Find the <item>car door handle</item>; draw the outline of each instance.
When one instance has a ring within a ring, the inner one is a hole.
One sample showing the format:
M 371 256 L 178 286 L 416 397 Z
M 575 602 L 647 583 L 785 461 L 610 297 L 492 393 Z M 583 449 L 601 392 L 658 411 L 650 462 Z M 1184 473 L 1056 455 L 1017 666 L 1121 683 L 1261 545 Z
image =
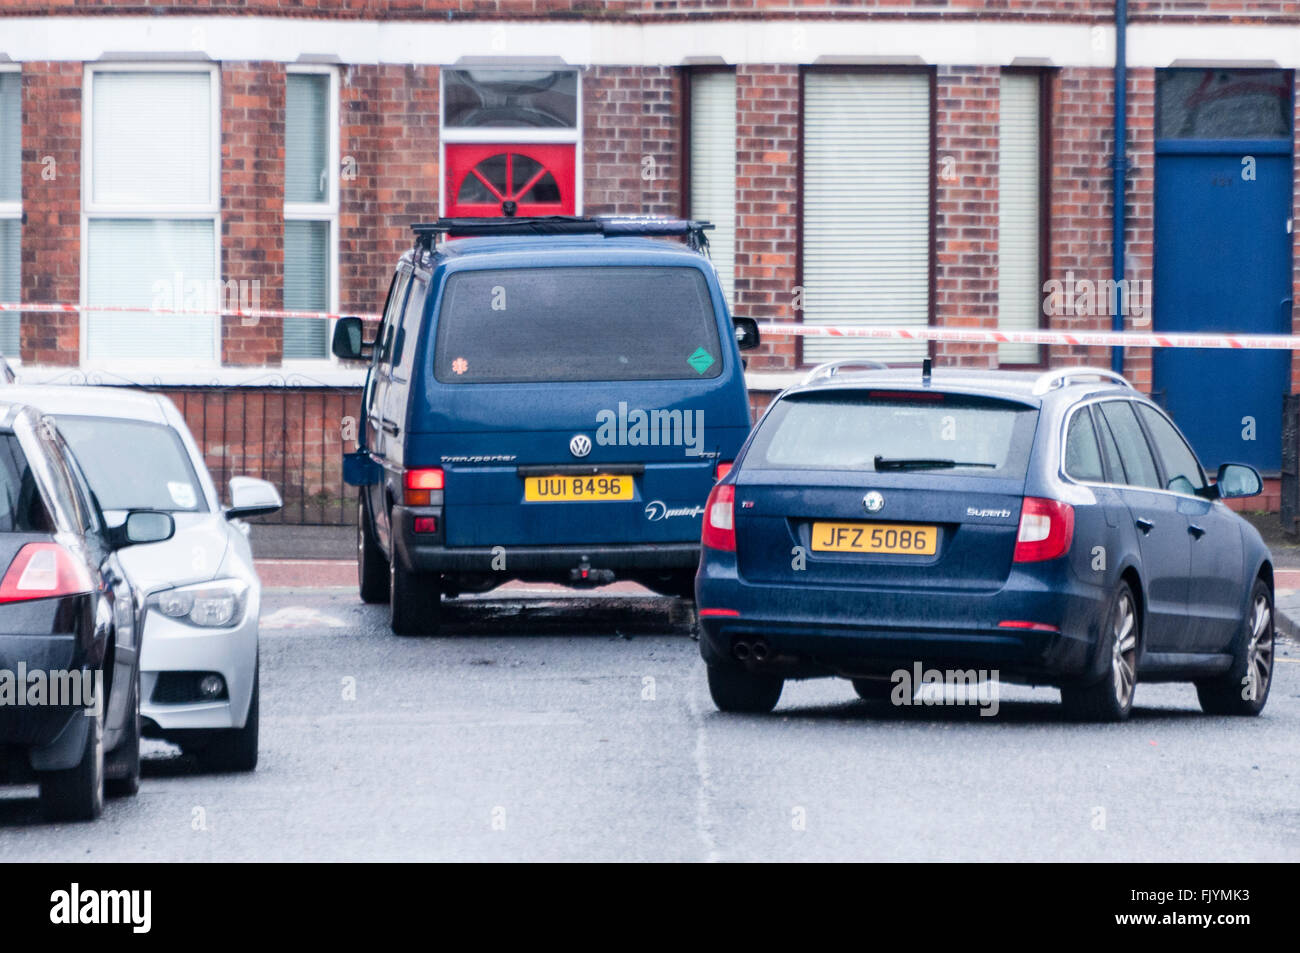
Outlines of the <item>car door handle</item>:
M 1189 524 L 1188 531 L 1196 540 L 1202 538 L 1205 534 L 1205 529 L 1194 524 Z
M 1144 534 L 1148 534 L 1154 529 L 1154 523 L 1146 518 L 1138 518 L 1136 521 L 1136 525 Z

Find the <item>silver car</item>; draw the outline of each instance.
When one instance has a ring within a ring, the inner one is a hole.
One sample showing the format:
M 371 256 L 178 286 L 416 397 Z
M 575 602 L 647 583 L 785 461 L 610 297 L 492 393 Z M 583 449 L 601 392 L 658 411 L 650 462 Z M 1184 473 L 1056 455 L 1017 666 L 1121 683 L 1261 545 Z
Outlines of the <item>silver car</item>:
M 52 415 L 76 455 L 110 525 L 120 523 L 131 508 L 149 508 L 172 513 L 176 534 L 167 541 L 122 551 L 121 562 L 136 591 L 142 594 L 141 714 L 144 734 L 175 742 L 211 770 L 252 771 L 258 757 L 258 622 L 261 590 L 243 517 L 272 513 L 281 507 L 280 495 L 268 481 L 236 476 L 230 480 L 231 506 L 223 507 L 200 451 L 177 407 L 165 396 L 111 387 L 37 385 L 5 387 L 6 398 L 27 402 Z

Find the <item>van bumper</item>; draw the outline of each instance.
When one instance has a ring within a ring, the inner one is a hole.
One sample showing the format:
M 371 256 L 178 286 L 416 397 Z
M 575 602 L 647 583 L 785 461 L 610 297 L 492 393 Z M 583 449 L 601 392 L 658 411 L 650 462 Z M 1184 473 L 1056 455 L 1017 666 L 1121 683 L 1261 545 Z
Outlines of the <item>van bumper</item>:
M 508 578 L 522 578 L 530 575 L 551 578 L 567 576 L 571 570 L 587 567 L 591 570 L 608 570 L 620 577 L 640 572 L 694 571 L 699 564 L 700 546 L 698 541 L 662 543 L 553 545 L 490 547 L 445 547 L 440 534 L 416 534 L 412 526 L 416 515 L 429 515 L 431 511 L 423 508 L 416 510 L 396 505 L 392 511 L 393 542 L 399 564 L 404 570 L 416 572 L 481 574 L 498 573 Z

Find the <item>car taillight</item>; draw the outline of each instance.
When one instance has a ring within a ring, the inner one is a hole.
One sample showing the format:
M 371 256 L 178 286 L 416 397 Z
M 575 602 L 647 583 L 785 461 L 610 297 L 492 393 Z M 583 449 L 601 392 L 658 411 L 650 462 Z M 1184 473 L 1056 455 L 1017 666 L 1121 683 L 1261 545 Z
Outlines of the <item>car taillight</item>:
M 59 544 L 51 542 L 27 543 L 19 550 L 0 583 L 0 603 L 74 595 L 93 591 L 94 583 L 84 563 Z
M 719 484 L 714 487 L 708 498 L 703 521 L 702 546 L 713 549 L 734 552 L 736 548 L 734 525 L 734 494 L 735 488 L 733 484 Z
M 1054 559 L 1067 553 L 1072 542 L 1074 523 L 1073 506 L 1053 500 L 1031 497 L 1026 497 L 1023 502 L 1013 560 L 1017 562 L 1030 562 Z
M 409 505 L 429 505 L 431 498 L 431 491 L 444 489 L 444 471 L 440 468 L 407 469 L 404 476 L 404 504 Z
M 724 461 L 716 464 L 715 469 L 715 482 L 724 478 L 731 470 L 733 466 L 733 461 Z

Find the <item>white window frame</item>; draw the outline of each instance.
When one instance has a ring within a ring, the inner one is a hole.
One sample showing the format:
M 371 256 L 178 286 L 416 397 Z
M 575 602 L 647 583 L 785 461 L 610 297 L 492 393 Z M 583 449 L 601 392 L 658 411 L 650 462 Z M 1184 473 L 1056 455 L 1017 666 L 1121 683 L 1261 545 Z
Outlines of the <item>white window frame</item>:
M 6 201 L 0 200 L 0 219 L 18 221 L 20 237 L 22 229 L 22 197 L 20 184 L 20 193 L 17 201 Z M 0 73 L 19 75 L 21 98 L 21 77 L 22 67 L 21 63 L 0 63 Z M 3 356 L 11 365 L 16 367 L 21 365 L 21 354 L 7 355 Z M 19 294 L 20 300 L 22 286 L 21 257 L 20 253 L 19 278 Z M 22 133 L 20 124 L 19 135 L 19 152 L 21 163 L 22 140 Z M 19 322 L 19 335 L 21 341 L 21 313 L 17 315 Z
M 447 72 L 476 68 L 467 66 L 444 66 L 439 69 L 439 103 L 438 108 L 439 138 L 439 173 L 438 180 L 439 214 L 446 215 L 446 144 L 500 143 L 505 144 L 574 144 L 575 215 L 582 215 L 584 207 L 583 141 L 584 101 L 583 85 L 585 69 L 565 65 L 547 66 L 505 63 L 490 65 L 491 70 L 506 70 L 534 71 L 548 69 L 557 72 L 567 70 L 576 74 L 576 105 L 575 126 L 571 129 L 503 127 L 453 128 L 445 126 L 445 76 Z M 478 64 L 477 68 L 488 68 Z
M 337 314 L 339 310 L 339 226 L 340 192 L 339 186 L 341 162 L 340 150 L 339 69 L 328 65 L 294 65 L 286 68 L 285 85 L 290 74 L 324 75 L 328 77 L 327 144 L 327 167 L 328 171 L 327 200 L 322 203 L 283 202 L 283 221 L 323 221 L 328 223 L 327 249 L 328 253 L 327 311 Z M 299 370 L 326 369 L 335 367 L 339 362 L 327 345 L 332 338 L 335 321 L 329 318 L 326 335 L 327 349 L 325 358 L 281 359 L 282 366 Z
M 214 236 L 214 278 L 222 280 L 221 162 L 222 142 L 221 78 L 219 65 L 210 63 L 160 62 L 88 64 L 84 72 L 82 122 L 82 194 L 80 224 L 80 293 L 79 362 L 82 367 L 119 369 L 143 373 L 159 368 L 159 359 L 133 360 L 116 359 L 91 361 L 87 356 L 89 313 L 84 308 L 88 305 L 89 239 L 90 222 L 95 219 L 187 220 L 212 221 Z M 93 197 L 93 157 L 94 81 L 96 74 L 111 73 L 165 73 L 188 72 L 205 73 L 210 76 L 211 143 L 210 172 L 211 194 L 207 203 L 175 206 L 143 206 L 115 203 L 96 203 Z M 181 367 L 220 367 L 222 354 L 222 318 L 218 315 L 212 318 L 215 325 L 213 353 L 204 361 L 198 356 L 161 362 L 170 369 Z

